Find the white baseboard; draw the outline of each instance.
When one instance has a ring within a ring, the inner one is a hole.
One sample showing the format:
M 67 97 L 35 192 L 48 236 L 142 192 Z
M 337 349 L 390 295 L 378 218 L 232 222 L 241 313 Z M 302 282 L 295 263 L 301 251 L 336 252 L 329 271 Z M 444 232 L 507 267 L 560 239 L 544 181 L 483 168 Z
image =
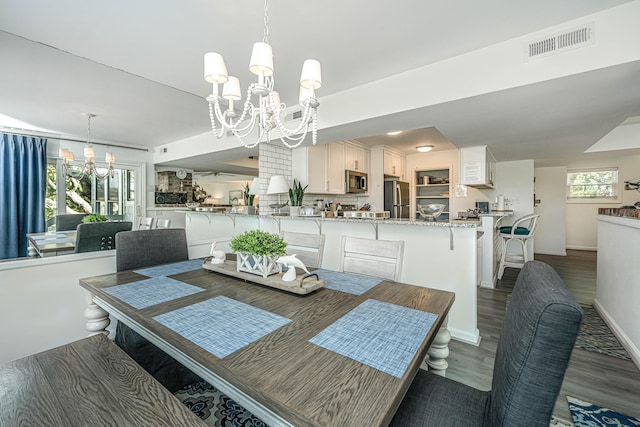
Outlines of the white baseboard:
M 566 248 L 567 249 L 579 250 L 590 251 L 597 251 L 597 247 L 578 246 L 571 245 L 567 245 Z
M 630 339 L 617 323 L 601 304 L 595 298 L 594 303 L 594 307 L 622 345 L 627 351 L 631 357 L 635 365 L 640 369 L 640 350 Z
M 452 339 L 477 346 L 479 346 L 481 338 L 478 328 L 475 334 L 469 334 L 468 332 L 464 331 L 448 326 L 448 329 L 451 335 Z
M 492 281 L 482 280 L 479 285 L 479 286 L 483 288 L 494 289 L 495 287 L 495 283 Z
M 557 252 L 553 251 L 546 251 L 542 250 L 542 251 L 537 250 L 536 249 L 535 254 L 545 255 L 562 256 L 567 256 L 567 255 L 566 251 Z

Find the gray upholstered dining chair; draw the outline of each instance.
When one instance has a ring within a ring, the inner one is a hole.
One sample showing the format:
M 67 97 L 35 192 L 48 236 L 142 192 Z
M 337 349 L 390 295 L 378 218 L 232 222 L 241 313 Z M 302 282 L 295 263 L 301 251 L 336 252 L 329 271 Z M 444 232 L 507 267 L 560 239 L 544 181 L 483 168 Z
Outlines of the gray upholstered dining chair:
M 523 268 L 517 278 L 510 305 L 507 310 L 496 354 L 491 391 L 482 391 L 444 377 L 420 370 L 409 389 L 390 425 L 395 427 L 440 426 L 473 426 L 500 427 L 507 426 L 548 427 L 553 410 L 581 324 L 583 311 L 554 270 L 548 265 L 538 261 L 529 261 Z
M 118 233 L 116 237 L 116 271 L 122 271 L 151 266 L 161 264 L 189 260 L 185 229 L 154 229 L 152 230 L 137 230 Z M 199 377 L 152 344 L 125 324 L 119 321 L 116 327 L 115 343 L 121 348 L 166 388 L 173 392 L 188 384 L 199 381 Z
M 325 241 L 326 236 L 323 234 L 317 234 L 301 233 L 285 231 L 281 231 L 281 236 L 287 244 L 286 251 L 288 255 L 296 254 L 297 258 L 299 259 L 308 267 L 320 268 L 322 265 Z
M 76 230 L 77 226 L 82 223 L 83 218 L 89 214 L 61 214 L 55 216 L 56 227 L 56 231 L 63 231 Z
M 116 235 L 121 232 L 132 230 L 132 222 L 122 222 L 108 222 L 84 223 L 77 226 L 77 230 L 75 248 L 75 253 L 79 253 L 116 249 Z

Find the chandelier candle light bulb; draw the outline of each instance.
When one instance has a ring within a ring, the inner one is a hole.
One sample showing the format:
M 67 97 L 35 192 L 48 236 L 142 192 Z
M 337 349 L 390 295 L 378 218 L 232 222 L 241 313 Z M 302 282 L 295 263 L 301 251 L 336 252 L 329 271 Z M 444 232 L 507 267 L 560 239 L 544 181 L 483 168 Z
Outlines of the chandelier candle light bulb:
M 242 100 L 239 80 L 235 77 L 229 76 L 225 62 L 221 54 L 214 52 L 204 54 L 204 79 L 212 85 L 212 93 L 208 98 L 210 119 L 213 133 L 220 139 L 228 130 L 247 148 L 253 148 L 261 142 L 271 141 L 271 131 L 276 128 L 280 134 L 279 139 L 289 148 L 298 147 L 304 140 L 311 125 L 312 141 L 315 146 L 317 139 L 317 108 L 320 104 L 315 97 L 315 89 L 321 88 L 321 66 L 319 61 L 310 58 L 304 62 L 301 75 L 299 103 L 303 108 L 301 119 L 297 128 L 291 129 L 284 126 L 283 121 L 287 108 L 280 100 L 279 95 L 274 89 L 273 49 L 268 43 L 268 0 L 264 2 L 264 36 L 262 42 L 256 42 L 253 46 L 248 70 L 257 76 L 257 82 L 251 84 L 247 91 L 247 97 L 240 115 L 234 111 L 234 102 Z M 243 139 L 252 133 L 257 124 L 258 128 L 257 140 L 253 143 L 246 143 Z M 228 102 L 228 109 L 223 113 L 221 106 L 222 99 Z M 219 94 L 219 84 L 223 84 L 222 97 Z M 251 102 L 253 97 L 258 97 L 256 105 Z M 216 130 L 216 123 L 220 124 L 220 130 Z

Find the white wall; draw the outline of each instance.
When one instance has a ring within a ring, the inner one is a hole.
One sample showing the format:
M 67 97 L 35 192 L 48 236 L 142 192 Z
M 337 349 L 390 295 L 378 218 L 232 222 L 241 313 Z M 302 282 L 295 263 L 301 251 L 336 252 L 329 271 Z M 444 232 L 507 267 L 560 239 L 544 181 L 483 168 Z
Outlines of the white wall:
M 87 292 L 78 284 L 80 278 L 93 276 L 115 272 L 115 251 L 67 255 L 56 257 L 0 262 L 0 364 L 87 337 L 86 322 L 83 313 L 87 306 L 86 299 Z
M 566 205 L 566 167 L 535 168 L 535 195 L 540 201 L 539 205 L 535 208 L 535 212 L 541 214 L 538 225 L 538 229 L 534 237 L 535 253 L 566 256 L 566 226 L 567 222 Z
M 612 203 L 567 203 L 566 210 L 566 245 L 568 249 L 597 250 L 597 217 L 598 207 L 616 208 L 625 205 L 632 205 L 640 200 L 640 193 L 634 190 L 624 190 L 624 183 L 621 187 L 622 202 Z M 640 156 L 622 156 L 613 158 L 605 162 L 601 161 L 571 163 L 567 165 L 567 169 L 580 168 L 617 166 L 619 170 L 619 178 L 620 182 L 640 177 Z M 566 186 L 566 179 L 561 185 Z

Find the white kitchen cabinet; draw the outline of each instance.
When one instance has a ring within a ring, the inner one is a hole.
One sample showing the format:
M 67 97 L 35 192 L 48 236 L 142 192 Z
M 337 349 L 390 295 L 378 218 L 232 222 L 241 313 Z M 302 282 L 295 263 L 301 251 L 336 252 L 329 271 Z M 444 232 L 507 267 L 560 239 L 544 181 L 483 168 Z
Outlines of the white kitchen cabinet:
M 345 169 L 355 171 L 369 173 L 370 154 L 368 149 L 364 147 L 358 145 L 347 141 L 344 146 L 345 158 Z
M 402 180 L 406 180 L 405 175 L 405 156 L 401 154 L 394 151 L 389 150 L 385 148 L 384 153 L 384 174 L 387 175 L 398 177 Z
M 479 146 L 475 147 L 460 148 L 460 183 L 466 185 L 479 188 L 494 188 L 494 178 L 496 161 L 487 146 Z
M 301 148 L 292 150 L 292 177 L 298 179 L 303 186 L 308 185 L 306 193 L 323 194 L 345 194 L 345 166 L 344 142 L 336 142 L 334 143 Z

